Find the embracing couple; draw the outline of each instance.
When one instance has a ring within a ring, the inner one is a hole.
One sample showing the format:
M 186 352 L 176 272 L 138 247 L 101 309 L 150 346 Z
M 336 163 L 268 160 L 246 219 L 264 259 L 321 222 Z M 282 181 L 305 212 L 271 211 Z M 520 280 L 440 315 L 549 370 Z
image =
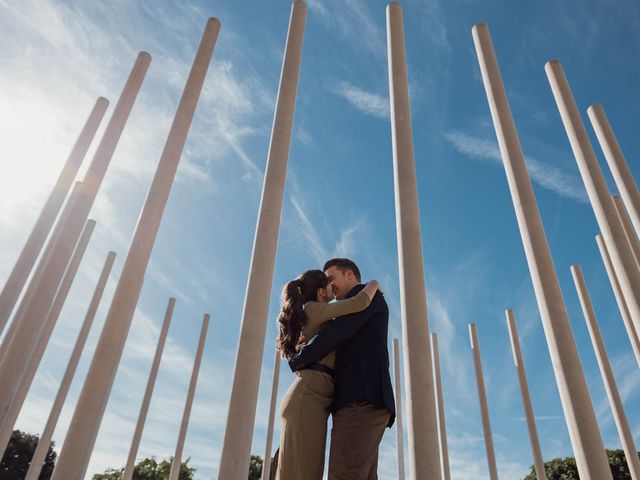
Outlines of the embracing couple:
M 285 285 L 282 297 L 282 308 L 278 318 L 279 333 L 276 346 L 297 376 L 283 399 L 281 406 L 282 425 L 278 463 L 275 478 L 279 480 L 321 480 L 323 475 L 328 415 L 333 414 L 329 460 L 329 480 L 377 480 L 378 448 L 386 428 L 394 424 L 395 406 L 389 371 L 389 358 L 387 346 L 388 307 L 376 280 L 363 284 L 358 266 L 350 259 L 336 258 L 325 263 L 323 270 L 309 270 Z

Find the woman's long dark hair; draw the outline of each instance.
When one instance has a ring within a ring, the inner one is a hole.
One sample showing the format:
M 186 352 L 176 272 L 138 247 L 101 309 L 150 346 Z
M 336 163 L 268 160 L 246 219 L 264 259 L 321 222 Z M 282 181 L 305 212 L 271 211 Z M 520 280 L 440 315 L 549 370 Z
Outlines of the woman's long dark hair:
M 276 343 L 276 348 L 284 358 L 291 358 L 297 351 L 297 347 L 301 342 L 302 330 L 308 320 L 303 308 L 305 303 L 316 300 L 318 289 L 328 287 L 328 278 L 322 270 L 307 270 L 296 279 L 289 282 L 284 286 L 282 294 L 282 304 L 278 319 L 279 334 Z

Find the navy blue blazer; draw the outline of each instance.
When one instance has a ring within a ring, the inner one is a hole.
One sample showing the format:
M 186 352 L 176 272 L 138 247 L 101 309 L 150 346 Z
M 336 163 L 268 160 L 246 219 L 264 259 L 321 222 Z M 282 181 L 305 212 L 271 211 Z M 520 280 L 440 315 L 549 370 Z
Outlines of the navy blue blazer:
M 381 292 L 376 292 L 370 304 L 365 310 L 340 317 L 323 325 L 313 337 L 301 347 L 298 353 L 288 361 L 292 371 L 302 370 L 307 366 L 320 360 L 333 350 L 336 350 L 335 381 L 336 392 L 331 411 L 335 412 L 352 403 L 367 401 L 379 408 L 385 408 L 392 414 L 388 426 L 392 425 L 395 419 L 395 403 L 389 369 L 389 357 L 387 345 L 389 309 Z M 345 297 L 350 298 L 365 287 L 361 284 L 352 288 Z

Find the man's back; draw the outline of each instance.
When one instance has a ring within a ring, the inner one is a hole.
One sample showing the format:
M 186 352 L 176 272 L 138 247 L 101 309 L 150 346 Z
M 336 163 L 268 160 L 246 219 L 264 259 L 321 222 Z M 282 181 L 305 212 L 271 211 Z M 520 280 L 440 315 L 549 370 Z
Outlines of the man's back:
M 384 408 L 392 413 L 391 422 L 393 422 L 395 411 L 394 399 L 389 371 L 389 358 L 387 344 L 389 310 L 383 295 L 378 291 L 367 309 L 358 314 L 353 314 L 354 317 L 364 315 L 368 317 L 356 334 L 337 347 L 336 352 L 336 394 L 333 407 L 334 412 L 351 403 L 366 401 L 378 408 Z M 348 293 L 347 298 L 355 295 L 362 289 L 364 285 L 357 285 Z M 353 320 L 350 315 L 335 319 L 336 324 Z

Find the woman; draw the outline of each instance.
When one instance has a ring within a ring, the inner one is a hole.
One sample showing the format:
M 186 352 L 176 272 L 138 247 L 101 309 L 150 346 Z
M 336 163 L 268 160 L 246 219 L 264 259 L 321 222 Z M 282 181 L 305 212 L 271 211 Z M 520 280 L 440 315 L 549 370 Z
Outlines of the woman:
M 331 352 L 319 362 L 297 373 L 297 377 L 285 395 L 281 405 L 282 427 L 276 480 L 322 480 L 324 463 L 327 421 L 334 394 L 334 376 L 335 352 Z M 377 280 L 370 281 L 357 295 L 350 298 L 330 303 L 334 296 L 327 276 L 320 270 L 308 270 L 294 280 L 287 283 L 283 290 L 281 311 L 278 317 L 279 333 L 276 346 L 284 359 L 294 356 L 300 344 L 314 335 L 321 325 L 333 318 L 365 310 L 379 287 Z

